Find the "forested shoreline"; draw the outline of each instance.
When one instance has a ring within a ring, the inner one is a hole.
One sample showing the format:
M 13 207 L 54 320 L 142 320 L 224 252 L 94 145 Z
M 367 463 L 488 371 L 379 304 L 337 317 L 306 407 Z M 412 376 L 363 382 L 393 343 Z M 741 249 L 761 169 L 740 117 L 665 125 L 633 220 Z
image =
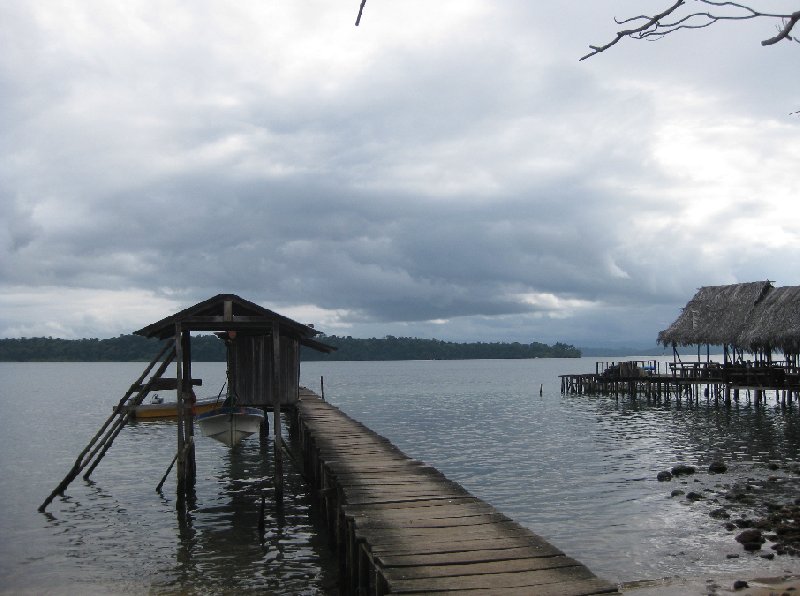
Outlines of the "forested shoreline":
M 578 358 L 582 355 L 578 348 L 560 342 L 553 345 L 535 342 L 529 344 L 496 342 L 457 343 L 433 339 L 408 338 L 391 336 L 367 339 L 321 335 L 316 339 L 337 349 L 329 355 L 302 347 L 301 359 L 305 361 L 335 360 L 340 361 L 431 360 L 558 358 Z M 0 339 L 0 361 L 11 362 L 37 361 L 68 362 L 89 362 L 150 361 L 158 352 L 162 342 L 135 335 L 121 335 L 110 339 L 62 339 L 49 337 Z M 194 361 L 225 361 L 224 343 L 214 335 L 192 335 L 192 357 Z

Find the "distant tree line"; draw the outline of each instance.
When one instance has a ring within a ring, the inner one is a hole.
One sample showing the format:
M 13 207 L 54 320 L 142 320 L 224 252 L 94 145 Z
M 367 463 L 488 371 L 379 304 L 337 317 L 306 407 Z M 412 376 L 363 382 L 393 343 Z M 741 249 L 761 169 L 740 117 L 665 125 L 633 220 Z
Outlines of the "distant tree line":
M 496 359 L 559 358 L 579 358 L 581 354 L 580 350 L 570 345 L 559 343 L 549 346 L 543 343 L 535 342 L 527 344 L 517 342 L 509 343 L 497 342 L 457 343 L 434 339 L 425 339 L 389 336 L 379 339 L 375 338 L 365 339 L 321 335 L 317 339 L 325 344 L 338 348 L 335 352 L 328 354 L 318 352 L 302 347 L 302 360 L 310 361 L 331 360 L 341 361 L 398 360 L 438 360 Z
M 332 360 L 342 361 L 349 360 L 409 360 L 514 359 L 561 357 L 581 357 L 580 349 L 559 342 L 551 346 L 541 343 L 456 343 L 433 339 L 401 338 L 390 336 L 380 339 L 375 338 L 363 339 L 322 335 L 317 339 L 338 349 L 334 353 L 326 354 L 302 347 L 301 359 L 307 361 Z M 122 335 L 109 339 L 81 339 L 71 340 L 48 337 L 12 339 L 0 339 L 0 361 L 54 361 L 69 362 L 92 361 L 149 361 L 158 353 L 162 342 L 135 335 Z M 214 335 L 198 335 L 191 338 L 192 360 L 200 362 L 225 361 L 225 344 Z
M 13 339 L 0 339 L 0 361 L 60 361 L 64 362 L 103 361 L 123 362 L 128 361 L 149 361 L 158 353 L 162 346 L 160 341 L 136 335 L 120 335 L 119 337 L 107 339 L 79 339 L 71 340 L 48 337 Z M 192 357 L 193 361 L 225 361 L 225 344 L 214 335 L 201 335 L 191 337 Z

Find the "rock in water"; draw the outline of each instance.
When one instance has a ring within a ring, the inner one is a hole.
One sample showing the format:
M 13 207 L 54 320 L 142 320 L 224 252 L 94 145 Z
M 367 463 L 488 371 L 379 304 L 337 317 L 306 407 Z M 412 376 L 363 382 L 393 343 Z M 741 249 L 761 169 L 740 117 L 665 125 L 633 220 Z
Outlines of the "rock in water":
M 695 473 L 696 467 L 684 464 L 679 464 L 670 469 L 673 476 L 689 475 Z
M 750 551 L 760 550 L 762 545 L 765 541 L 761 531 L 757 529 L 752 528 L 745 530 L 736 536 L 736 541 L 742 544 L 745 550 Z
M 714 474 L 721 473 L 725 473 L 727 470 L 727 466 L 723 461 L 719 460 L 715 460 L 709 465 L 708 472 Z

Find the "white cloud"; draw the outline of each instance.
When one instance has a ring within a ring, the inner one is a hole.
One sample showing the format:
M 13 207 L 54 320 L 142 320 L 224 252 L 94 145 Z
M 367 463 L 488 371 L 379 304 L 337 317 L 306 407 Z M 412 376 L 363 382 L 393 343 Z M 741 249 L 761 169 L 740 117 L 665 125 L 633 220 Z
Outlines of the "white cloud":
M 757 41 L 716 28 L 650 44 L 627 43 L 587 62 L 576 61 L 588 45 L 614 34 L 613 17 L 639 12 L 639 2 L 597 3 L 449 0 L 442 2 L 369 3 L 361 28 L 352 27 L 358 4 L 236 2 L 162 2 L 156 12 L 147 2 L 11 2 L 0 25 L 0 89 L 5 101 L 0 118 L 0 297 L 0 329 L 7 335 L 105 336 L 124 333 L 220 292 L 233 292 L 328 331 L 344 330 L 354 335 L 440 335 L 445 338 L 595 341 L 625 335 L 649 342 L 699 285 L 770 278 L 782 284 L 800 283 L 791 265 L 798 253 L 798 119 L 785 115 L 796 107 L 796 49 L 762 49 Z

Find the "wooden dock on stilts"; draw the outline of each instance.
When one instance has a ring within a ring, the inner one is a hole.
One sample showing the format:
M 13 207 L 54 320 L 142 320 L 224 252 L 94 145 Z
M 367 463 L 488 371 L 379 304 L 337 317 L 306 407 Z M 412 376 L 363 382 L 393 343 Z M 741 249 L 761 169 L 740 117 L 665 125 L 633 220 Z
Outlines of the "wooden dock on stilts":
M 683 398 L 689 403 L 699 403 L 703 397 L 708 401 L 729 405 L 743 397 L 757 405 L 766 404 L 772 395 L 780 406 L 792 405 L 800 397 L 800 370 L 794 363 L 756 363 L 736 364 L 707 361 L 666 363 L 655 361 L 632 360 L 620 362 L 595 362 L 595 373 L 585 373 L 560 375 L 562 395 L 598 395 L 636 398 L 640 397 L 660 403 L 668 403 L 674 398 L 679 404 Z
M 595 576 L 588 568 L 473 495 L 434 468 L 409 457 L 385 439 L 309 391 L 301 390 L 296 409 L 296 430 L 306 475 L 319 496 L 339 554 L 344 594 L 538 594 L 581 595 L 617 593 L 616 586 Z

